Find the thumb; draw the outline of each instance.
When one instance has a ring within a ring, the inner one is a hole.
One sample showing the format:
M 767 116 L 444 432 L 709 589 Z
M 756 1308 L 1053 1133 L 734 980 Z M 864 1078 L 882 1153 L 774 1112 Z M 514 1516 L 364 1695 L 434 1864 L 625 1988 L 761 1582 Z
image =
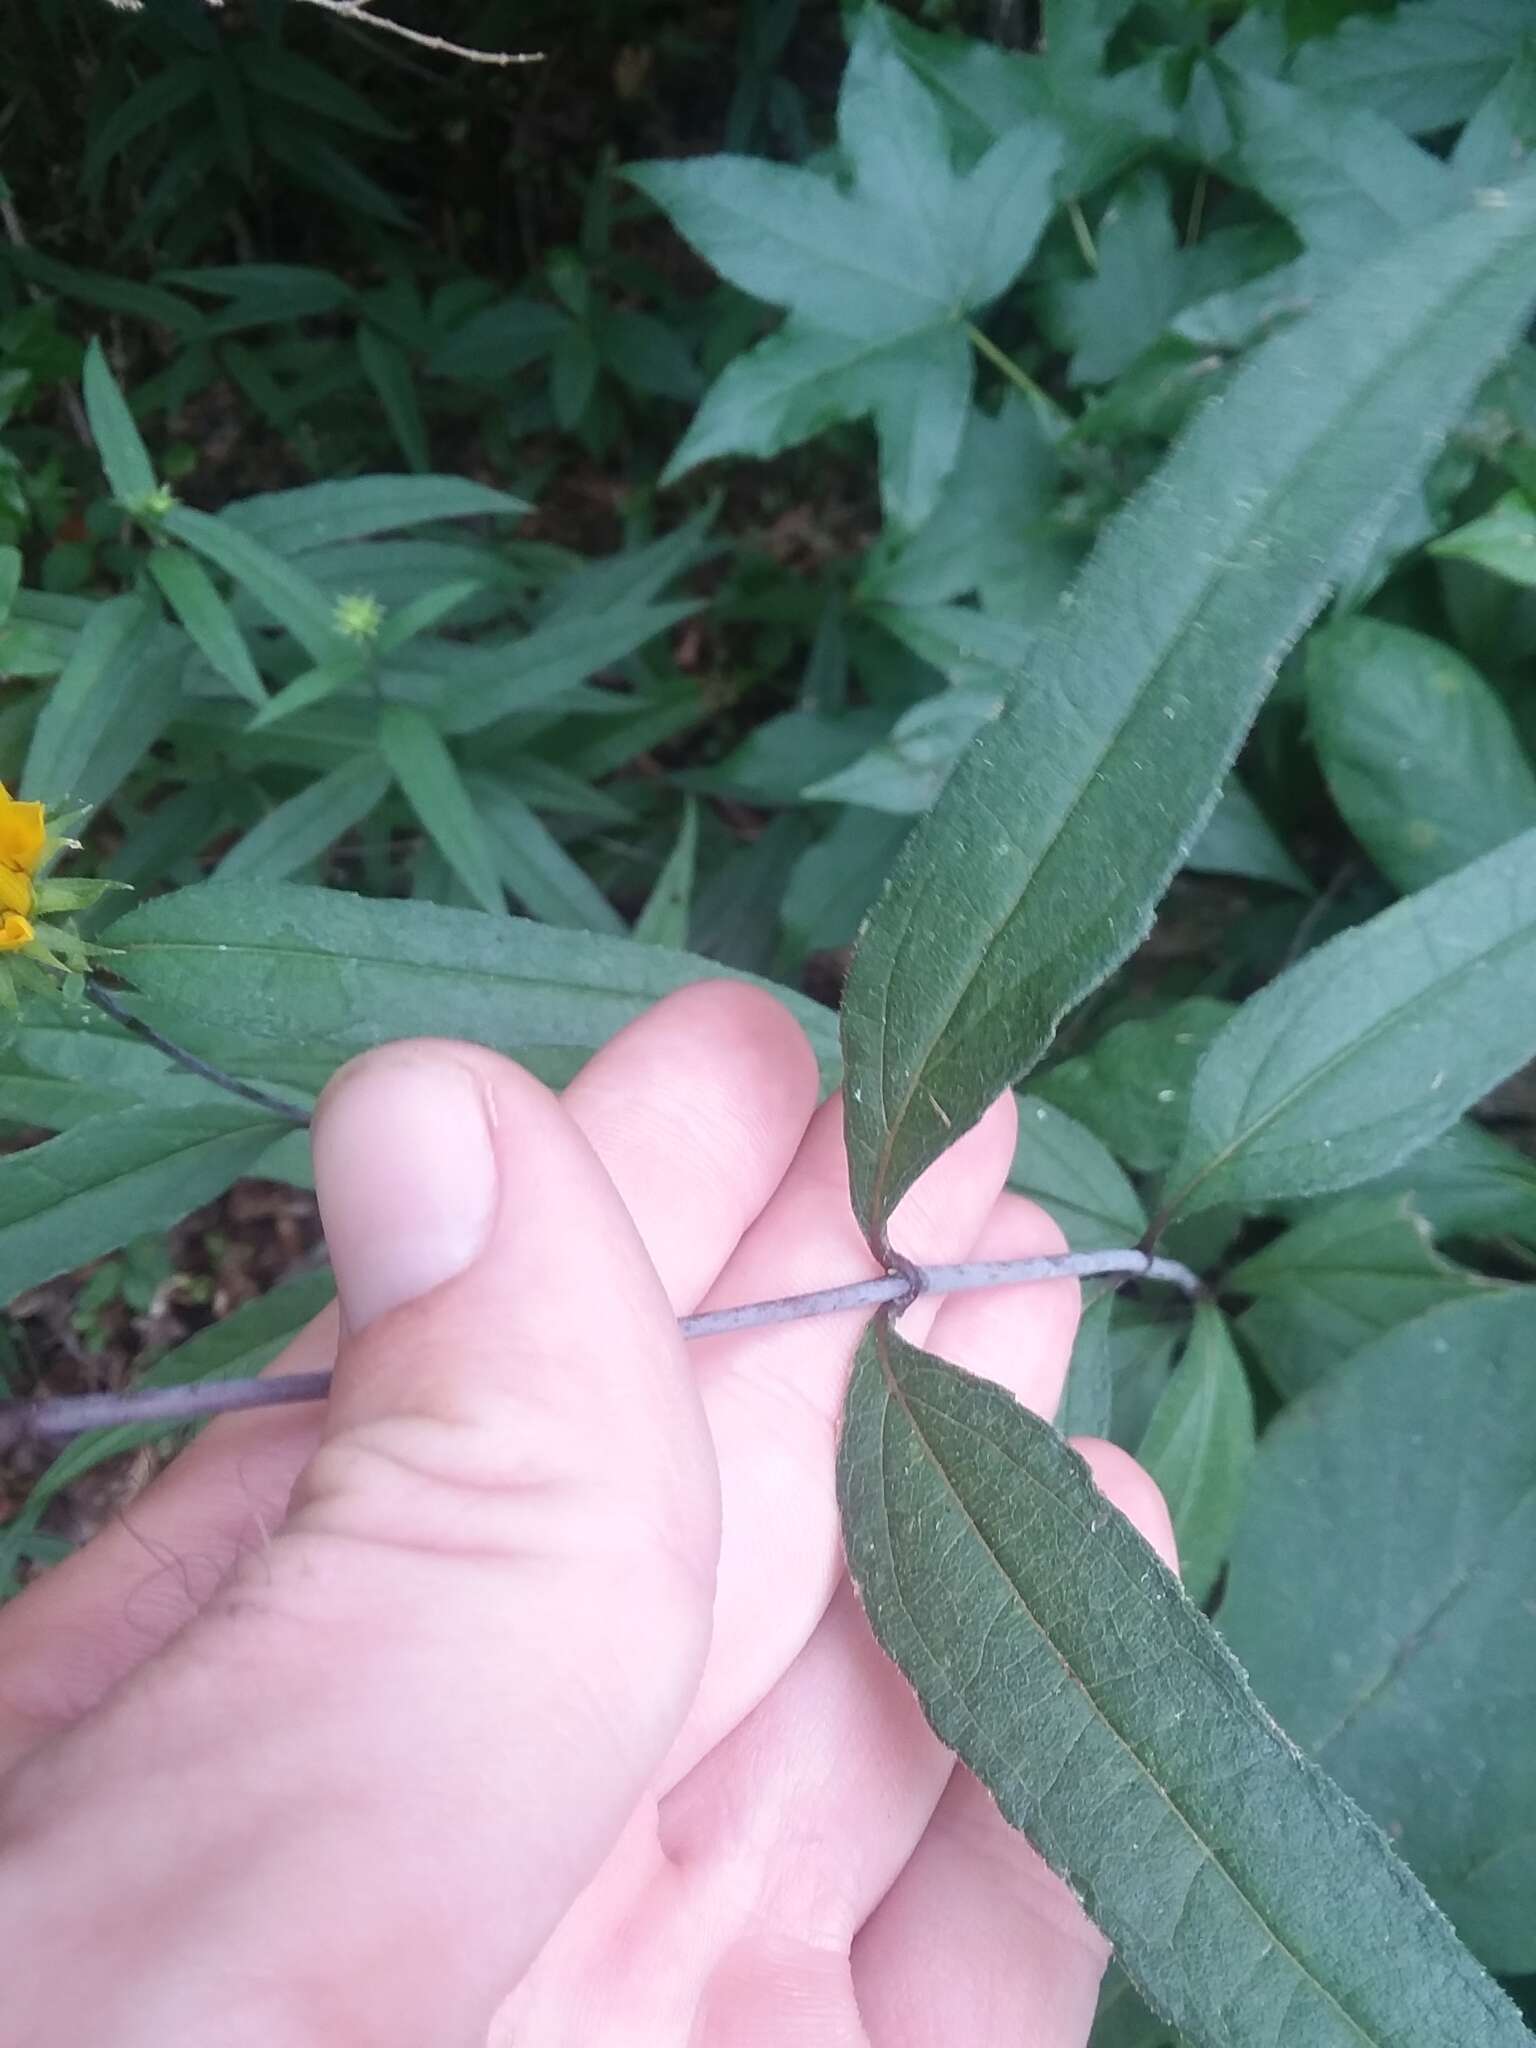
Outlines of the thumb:
M 504 1912 L 510 1882 L 526 1891 L 528 1931 L 541 1937 L 620 1830 L 688 1706 L 707 1645 L 718 1529 L 717 1481 L 705 1423 L 670 1305 L 620 1199 L 587 1142 L 553 1095 L 511 1063 L 473 1047 L 422 1041 L 383 1049 L 348 1068 L 322 1099 L 313 1136 L 317 1189 L 339 1293 L 344 1331 L 322 1441 L 296 1488 L 282 1543 L 320 1558 L 303 1591 L 332 1648 L 340 1631 L 368 1685 L 351 1703 L 355 1741 L 376 1744 L 402 1775 L 430 1741 L 440 1757 L 425 1777 L 440 1810 L 445 1781 L 475 1811 L 436 1816 L 435 1837 L 484 1834 Z

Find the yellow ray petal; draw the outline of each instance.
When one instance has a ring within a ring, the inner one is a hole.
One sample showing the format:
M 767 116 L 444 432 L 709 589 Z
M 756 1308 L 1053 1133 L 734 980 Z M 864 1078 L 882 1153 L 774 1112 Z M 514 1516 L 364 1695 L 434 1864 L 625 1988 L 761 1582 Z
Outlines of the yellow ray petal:
M 32 910 L 34 894 L 31 878 L 21 867 L 0 860 L 0 912 L 13 912 L 25 915 Z
M 15 950 L 30 944 L 34 937 L 33 926 L 26 917 L 15 911 L 4 910 L 0 912 L 0 952 Z
M 47 836 L 43 805 L 39 802 L 15 800 L 0 784 L 0 862 L 17 867 L 29 875 L 34 871 L 42 857 Z

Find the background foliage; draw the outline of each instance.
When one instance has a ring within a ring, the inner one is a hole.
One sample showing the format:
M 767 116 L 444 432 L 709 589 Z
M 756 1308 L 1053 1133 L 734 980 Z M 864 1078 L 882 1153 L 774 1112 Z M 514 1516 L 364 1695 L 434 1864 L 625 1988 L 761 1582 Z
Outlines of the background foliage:
M 1161 1236 L 1208 1281 L 1199 1308 L 1129 1289 L 1088 1308 L 1061 1422 L 1137 1449 L 1169 1494 L 1188 1582 L 1289 1734 L 1384 1828 L 1472 1950 L 1530 2008 L 1536 1975 L 1536 1409 L 1536 1180 L 1527 1061 L 1536 1050 L 1536 353 L 1532 347 L 1536 23 L 1522 0 L 870 6 L 762 0 L 715 8 L 464 6 L 452 33 L 487 47 L 547 49 L 541 66 L 493 72 L 429 57 L 278 0 L 155 0 L 136 16 L 55 0 L 15 59 L 0 115 L 0 777 L 29 797 L 94 806 L 82 866 L 132 886 L 82 916 L 155 1024 L 231 1071 L 306 1101 L 357 1048 L 419 1028 L 468 1034 L 562 1078 L 645 1002 L 701 972 L 752 972 L 788 989 L 833 1080 L 837 1001 L 858 925 L 895 873 L 852 974 L 843 1036 L 855 1080 L 908 1074 L 905 1100 L 863 1085 L 849 1115 L 856 1190 L 872 1227 L 953 1126 L 1030 1065 L 1014 1176 L 1085 1250 Z M 284 1284 L 233 1308 L 216 1276 L 253 1185 L 304 1187 L 305 1143 L 73 1005 L 26 999 L 0 1048 L 0 1293 L 16 1303 L 1 1369 L 12 1392 L 254 1371 L 324 1298 L 300 1227 L 261 1274 Z M 10 1591 L 89 1519 L 88 1474 L 138 1471 L 127 1431 L 14 1470 L 0 1552 Z M 1482 2035 L 1434 2015 L 1304 2039 L 1514 2039 L 1492 2005 Z M 1154 2044 L 1171 2034 L 1112 1976 L 1096 2040 Z M 1138 1977 L 1197 2039 L 1258 2038 L 1179 2007 L 1153 1956 Z M 1362 2002 L 1411 1992 L 1376 1954 L 1351 1960 Z M 853 1409 L 844 1507 L 862 1513 Z

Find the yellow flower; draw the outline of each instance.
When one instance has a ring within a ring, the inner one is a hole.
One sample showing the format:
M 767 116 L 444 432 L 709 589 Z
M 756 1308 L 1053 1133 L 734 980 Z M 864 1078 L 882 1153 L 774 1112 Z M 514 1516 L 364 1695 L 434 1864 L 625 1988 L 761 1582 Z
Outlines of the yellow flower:
M 28 876 L 34 873 L 43 856 L 47 836 L 43 804 L 16 800 L 0 783 L 0 863 L 16 868 Z
M 47 834 L 42 803 L 18 801 L 0 783 L 0 951 L 15 950 L 30 944 L 35 936 L 30 916 L 34 906 L 34 877 L 45 851 Z

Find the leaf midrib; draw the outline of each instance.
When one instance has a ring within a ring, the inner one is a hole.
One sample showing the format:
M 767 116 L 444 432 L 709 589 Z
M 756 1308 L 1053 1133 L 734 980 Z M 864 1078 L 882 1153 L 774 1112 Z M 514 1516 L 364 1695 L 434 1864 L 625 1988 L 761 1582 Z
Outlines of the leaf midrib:
M 951 1480 L 890 1365 L 884 1340 L 890 1323 L 884 1312 L 877 1315 L 875 1340 L 891 1403 L 900 1407 L 928 1459 L 930 1469 L 936 1473 L 993 1569 L 1039 1636 L 1050 1647 L 1066 1676 L 1166 1808 L 1184 1829 L 1204 1860 L 1220 1873 L 1269 1942 L 1290 1960 L 1299 1976 L 1314 1986 L 1357 2036 L 1372 2048 L 1392 2048 L 1389 2040 L 1367 2030 L 1341 2003 L 1336 1994 L 1303 1962 L 1237 1880 L 1215 1849 L 1208 1843 L 1072 1667 L 1050 1633 L 1038 1619 Z M 950 1414 L 945 1419 L 997 1451 L 1029 1481 L 1038 1484 L 1006 1447 L 984 1436 L 965 1420 Z M 881 1506 L 886 1500 L 885 1432 L 881 1425 Z M 902 1609 L 915 1634 L 928 1645 L 904 1598 Z M 1148 1986 L 1138 1985 L 1144 1997 L 1156 2007 L 1156 2000 Z M 984 1736 L 978 1719 L 967 1709 L 973 1729 Z M 894 1560 L 895 1546 L 890 1540 L 887 1517 L 887 1549 Z M 947 1368 L 961 1377 L 970 1377 L 952 1366 Z M 942 1669 L 942 1659 L 934 1658 Z
M 1104 764 L 1171 663 L 1191 637 L 1212 594 L 1231 571 L 1225 562 L 1216 566 L 1165 642 L 1167 649 L 1120 717 L 1064 813 L 1050 841 L 1042 848 L 1004 915 L 991 926 L 974 954 L 972 966 L 937 1027 L 929 1034 L 926 1049 L 894 1117 L 887 1116 L 887 1134 L 871 1186 L 873 1220 L 884 1229 L 884 1194 L 896 1133 L 906 1120 L 934 1048 L 948 1030 L 988 954 L 1019 913 L 1027 886 L 1059 845 L 1097 784 Z M 1424 326 L 1396 346 L 1363 387 L 1354 387 L 1346 402 L 1337 403 L 1293 467 L 1284 488 L 1264 500 L 1241 528 L 1241 545 L 1307 479 L 1319 455 L 1328 456 L 1335 422 L 1361 405 L 1363 395 L 1389 380 L 1403 361 L 1419 353 L 1424 341 Z M 1460 289 L 1463 297 L 1508 258 L 1508 246 L 1501 245 Z M 932 877 L 915 902 L 897 946 L 891 972 L 893 977 L 917 910 L 933 891 Z M 886 1054 L 890 1033 L 882 1028 L 880 1043 L 879 1100 L 886 1104 Z M 1437 311 L 1443 317 L 1449 303 L 1443 300 Z

